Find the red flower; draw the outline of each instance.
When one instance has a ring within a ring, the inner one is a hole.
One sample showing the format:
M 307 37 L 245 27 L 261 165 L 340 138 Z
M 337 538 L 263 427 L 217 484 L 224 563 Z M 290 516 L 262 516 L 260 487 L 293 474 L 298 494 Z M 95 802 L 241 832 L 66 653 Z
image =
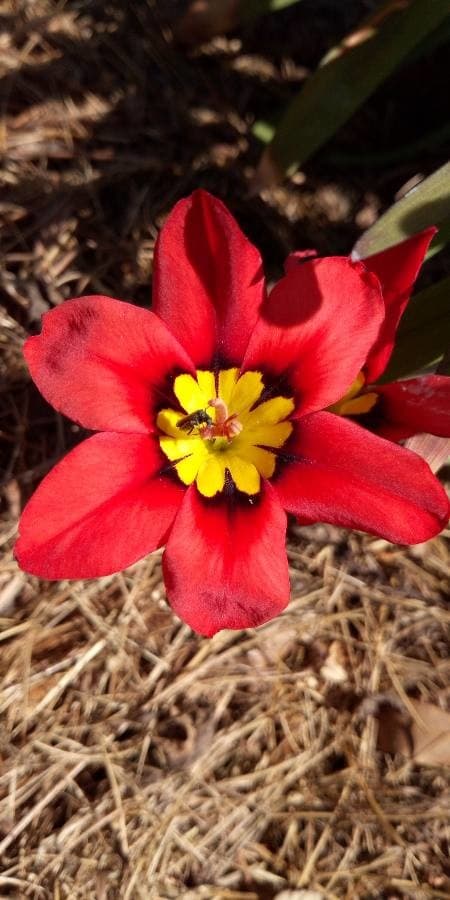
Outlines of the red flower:
M 370 413 L 366 421 L 369 427 L 386 438 L 398 441 L 423 432 L 450 438 L 450 378 L 442 375 L 428 375 L 381 385 L 376 383 L 387 367 L 394 347 L 397 328 L 410 298 L 412 288 L 436 229 L 432 227 L 388 249 L 364 259 L 365 267 L 377 276 L 381 285 L 385 307 L 385 317 L 378 336 L 357 379 L 339 403 L 333 406 L 333 411 L 345 415 L 354 416 Z
M 32 376 L 46 398 L 60 411 L 98 433 L 81 443 L 47 475 L 23 512 L 16 552 L 21 567 L 44 578 L 92 578 L 122 569 L 165 543 L 163 566 L 169 600 L 176 613 L 202 635 L 211 635 L 221 628 L 241 628 L 258 625 L 279 613 L 289 601 L 289 580 L 285 546 L 286 510 L 302 521 L 324 521 L 364 530 L 401 543 L 421 542 L 436 534 L 447 522 L 450 507 L 443 488 L 420 457 L 365 430 L 350 420 L 323 410 L 343 397 L 366 361 L 379 335 L 385 312 L 378 278 L 362 264 L 345 258 L 308 259 L 290 271 L 266 297 L 260 257 L 221 202 L 201 190 L 177 204 L 160 235 L 155 251 L 153 313 L 106 297 L 86 297 L 69 301 L 45 316 L 41 335 L 28 340 L 24 350 Z

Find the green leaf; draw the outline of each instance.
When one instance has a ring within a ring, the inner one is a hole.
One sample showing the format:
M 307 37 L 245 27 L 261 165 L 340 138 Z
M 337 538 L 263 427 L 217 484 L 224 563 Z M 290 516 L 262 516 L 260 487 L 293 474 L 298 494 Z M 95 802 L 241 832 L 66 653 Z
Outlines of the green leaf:
M 428 35 L 427 35 L 425 39 L 419 43 L 411 54 L 408 61 L 414 63 L 424 57 L 430 57 L 443 45 L 450 41 L 450 16 L 443 24 Z
M 356 45 L 349 46 L 349 41 L 343 42 L 343 46 L 327 55 L 327 61 L 311 76 L 286 110 L 272 142 L 263 155 L 256 179 L 262 182 L 269 176 L 275 182 L 285 173 L 291 174 L 317 151 L 338 130 L 415 47 L 421 41 L 450 15 L 448 6 L 441 0 L 412 0 L 407 7 L 393 13 L 378 27 L 374 17 L 351 36 L 353 41 L 360 40 Z M 389 14 L 394 4 L 389 0 L 384 13 Z M 384 12 L 377 11 L 378 20 Z
M 327 164 L 349 169 L 360 168 L 381 168 L 402 163 L 408 160 L 414 160 L 425 155 L 436 155 L 436 150 L 450 140 L 450 122 L 444 122 L 435 129 L 421 134 L 418 138 L 396 146 L 392 146 L 388 149 L 368 151 L 364 149 L 355 150 L 324 150 L 324 158 Z
M 376 221 L 374 225 L 365 232 L 355 245 L 353 254 L 362 259 L 395 244 L 429 226 L 442 224 L 442 229 L 432 242 L 429 255 L 438 252 L 449 237 L 450 215 L 450 163 L 447 163 L 411 190 Z
M 450 239 L 450 217 L 438 223 L 439 231 L 433 239 L 426 256 L 426 260 L 427 260 L 442 251 Z
M 450 275 L 436 284 L 416 294 L 410 302 L 401 321 L 397 334 L 396 345 L 387 370 L 382 380 L 388 382 L 421 370 L 426 366 L 438 360 L 450 348 Z

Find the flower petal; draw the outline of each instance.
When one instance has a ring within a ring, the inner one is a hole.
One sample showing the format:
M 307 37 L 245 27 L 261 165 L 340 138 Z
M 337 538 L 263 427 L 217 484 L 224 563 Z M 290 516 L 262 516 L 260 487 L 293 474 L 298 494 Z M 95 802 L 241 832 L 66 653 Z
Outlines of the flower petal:
M 225 481 L 225 467 L 222 454 L 209 454 L 201 464 L 198 471 L 197 480 L 197 486 L 199 491 L 206 497 L 212 497 L 223 489 Z
M 380 279 L 386 310 L 385 318 L 378 337 L 369 355 L 365 368 L 366 382 L 373 383 L 385 370 L 393 350 L 397 327 L 409 300 L 412 289 L 422 264 L 429 245 L 437 230 L 435 227 L 431 227 L 396 245 L 364 259 L 363 264 Z
M 262 369 L 274 376 L 286 374 L 299 399 L 297 414 L 305 415 L 313 411 L 324 408 L 341 399 L 356 378 L 379 331 L 384 312 L 378 280 L 359 263 L 354 263 L 343 257 L 308 260 L 291 268 L 287 274 L 275 287 L 263 307 L 261 317 L 252 336 L 243 364 L 244 369 Z
M 44 479 L 24 510 L 19 527 L 20 534 L 15 551 L 20 566 L 26 571 L 47 579 L 98 577 L 121 570 L 160 546 L 164 541 L 186 490 L 168 476 L 160 474 L 164 460 L 154 439 L 147 436 L 103 433 L 92 436 L 72 450 Z
M 174 384 L 174 393 L 185 412 L 191 414 L 201 409 L 205 410 L 208 406 L 210 399 L 216 396 L 214 373 L 207 371 L 197 371 L 195 379 L 189 374 L 182 374 L 176 377 Z
M 202 497 L 194 486 L 187 491 L 184 502 L 176 519 L 163 558 L 163 565 L 168 598 L 175 612 L 196 631 L 202 635 L 211 636 L 222 628 L 237 629 L 254 627 L 275 616 L 287 605 L 289 598 L 289 582 L 285 543 L 286 517 L 270 484 L 264 482 L 259 498 L 245 498 L 238 494 L 209 501 Z
M 269 425 L 279 424 L 293 412 L 295 407 L 294 402 L 289 398 L 279 396 L 263 402 L 249 411 L 241 414 L 240 418 L 245 427 L 245 431 L 256 428 Z
M 245 457 L 238 454 L 230 454 L 227 462 L 227 466 L 234 483 L 239 490 L 251 495 L 257 494 L 260 489 L 260 474 L 254 463 Z
M 246 445 L 250 444 L 270 448 L 280 448 L 285 444 L 293 430 L 293 423 L 286 421 L 267 426 L 256 426 L 246 428 L 242 434 L 238 436 L 239 445 Z
M 438 375 L 430 375 L 378 386 L 374 389 L 380 397 L 377 407 L 381 416 L 381 423 L 376 432 L 392 440 L 400 440 L 419 433 L 428 433 L 442 437 L 450 437 L 450 377 Z
M 284 265 L 284 270 L 287 274 L 291 269 L 296 267 L 301 264 L 306 260 L 314 258 L 318 256 L 317 250 L 313 249 L 303 249 L 305 250 L 295 251 L 291 252 L 286 259 Z
M 421 542 L 436 535 L 446 524 L 449 514 L 449 503 L 445 491 L 426 463 L 416 454 L 376 436 L 352 422 L 331 413 L 322 412 L 299 420 L 289 448 L 292 458 L 272 482 L 285 509 L 296 515 L 303 521 L 321 521 L 369 532 L 395 542 L 409 544 Z
M 245 372 L 238 380 L 229 400 L 229 414 L 237 414 L 240 418 L 244 418 L 249 409 L 258 401 L 263 391 L 264 386 L 261 373 L 257 372 Z
M 274 472 L 276 464 L 276 455 L 268 450 L 248 443 L 242 442 L 240 446 L 240 453 L 248 462 L 252 463 L 263 477 L 267 478 L 271 478 Z
M 164 398 L 165 378 L 175 370 L 193 371 L 192 363 L 186 353 L 154 313 L 121 301 L 101 296 L 87 296 L 67 301 L 44 315 L 41 334 L 28 339 L 23 350 L 33 379 L 44 396 L 56 409 L 89 429 L 120 432 L 146 433 L 154 429 L 153 420 L 154 407 Z
M 198 366 L 209 366 L 216 355 L 229 364 L 240 364 L 256 321 L 265 290 L 261 259 L 258 251 L 244 236 L 233 217 L 219 200 L 203 190 L 197 190 L 189 197 L 179 202 L 168 218 L 160 234 L 155 248 L 154 267 L 153 309 L 165 322 Z

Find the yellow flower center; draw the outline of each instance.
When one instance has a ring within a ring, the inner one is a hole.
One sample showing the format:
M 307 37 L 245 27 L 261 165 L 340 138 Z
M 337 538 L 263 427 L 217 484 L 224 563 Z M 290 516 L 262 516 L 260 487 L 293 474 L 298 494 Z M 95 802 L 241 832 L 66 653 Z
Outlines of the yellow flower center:
M 237 489 L 250 495 L 258 494 L 261 476 L 269 478 L 275 473 L 276 451 L 283 446 L 291 434 L 293 426 L 287 419 L 294 409 L 293 399 L 279 396 L 260 402 L 264 387 L 262 373 L 253 371 L 247 372 L 240 376 L 237 367 L 220 371 L 217 378 L 212 371 L 198 370 L 195 378 L 188 374 L 181 374 L 174 379 L 173 390 L 182 410 L 163 409 L 158 413 L 157 426 L 160 432 L 160 446 L 167 458 L 174 463 L 179 478 L 186 486 L 196 481 L 198 490 L 206 497 L 212 497 L 223 489 L 228 472 Z
M 328 408 L 332 412 L 339 415 L 350 416 L 364 414 L 370 411 L 374 406 L 378 399 L 378 395 L 374 392 L 361 393 L 365 383 L 365 377 L 361 371 L 347 392 L 342 399 Z

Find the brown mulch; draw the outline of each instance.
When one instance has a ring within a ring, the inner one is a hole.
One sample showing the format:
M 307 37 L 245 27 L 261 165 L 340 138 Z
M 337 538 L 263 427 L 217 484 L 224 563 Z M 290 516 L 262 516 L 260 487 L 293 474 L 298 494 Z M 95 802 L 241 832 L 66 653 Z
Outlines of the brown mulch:
M 258 630 L 200 639 L 173 616 L 165 601 L 159 552 L 119 575 L 88 582 L 45 583 L 22 574 L 13 559 L 12 548 L 20 509 L 42 476 L 84 434 L 52 411 L 29 382 L 20 350 L 25 336 L 38 330 L 41 314 L 71 296 L 101 292 L 149 305 L 153 247 L 158 230 L 175 201 L 200 185 L 224 198 L 265 257 L 269 278 L 277 275 L 290 249 L 315 246 L 323 253 L 345 253 L 408 180 L 439 165 L 441 150 L 388 167 L 334 168 L 325 152 L 282 186 L 252 196 L 249 189 L 261 149 L 252 132 L 253 123 L 284 104 L 334 41 L 340 39 L 375 3 L 309 0 L 247 28 L 190 50 L 176 46 L 171 24 L 185 3 L 101 0 L 5 0 L 0 6 L 0 469 L 0 710 L 0 897 L 96 900 L 164 898 L 271 900 L 285 890 L 316 891 L 321 897 L 353 900 L 450 898 L 448 831 L 450 764 L 416 760 L 411 728 L 418 699 L 444 711 L 449 706 L 449 533 L 411 550 L 324 526 L 289 531 L 292 601 L 284 616 Z M 419 67 L 402 74 L 352 121 L 339 139 L 344 150 L 397 130 L 412 139 L 411 128 L 431 127 L 439 92 L 431 88 L 440 53 L 426 71 L 433 95 L 420 122 L 420 100 L 427 87 Z M 449 264 L 437 256 L 426 268 L 424 284 Z M 415 103 L 404 88 L 415 83 Z M 394 98 L 400 98 L 404 127 Z

